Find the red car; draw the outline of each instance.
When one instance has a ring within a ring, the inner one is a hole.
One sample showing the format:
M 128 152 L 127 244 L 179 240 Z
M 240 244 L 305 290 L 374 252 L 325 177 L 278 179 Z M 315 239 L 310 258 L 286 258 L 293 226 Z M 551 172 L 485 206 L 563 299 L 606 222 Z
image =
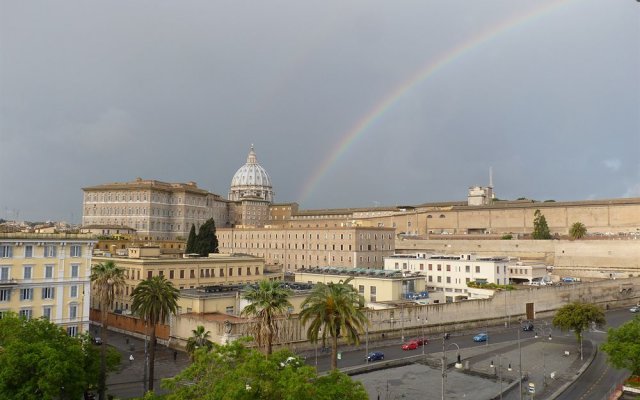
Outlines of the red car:
M 428 339 L 425 337 L 421 338 L 414 339 L 411 341 L 416 341 L 420 346 L 429 344 L 428 343 Z
M 418 342 L 414 340 L 411 341 L 406 343 L 402 345 L 402 350 L 414 350 L 418 348 L 419 346 Z

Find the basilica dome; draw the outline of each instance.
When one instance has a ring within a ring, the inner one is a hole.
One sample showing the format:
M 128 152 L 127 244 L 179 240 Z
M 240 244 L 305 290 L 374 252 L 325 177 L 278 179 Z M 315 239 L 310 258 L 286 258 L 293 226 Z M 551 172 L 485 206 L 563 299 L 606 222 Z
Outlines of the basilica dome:
M 273 201 L 274 194 L 270 177 L 264 168 L 257 162 L 257 158 L 254 149 L 252 145 L 245 165 L 238 169 L 232 179 L 228 199 L 234 201 L 246 199 L 252 199 L 263 200 L 271 202 Z

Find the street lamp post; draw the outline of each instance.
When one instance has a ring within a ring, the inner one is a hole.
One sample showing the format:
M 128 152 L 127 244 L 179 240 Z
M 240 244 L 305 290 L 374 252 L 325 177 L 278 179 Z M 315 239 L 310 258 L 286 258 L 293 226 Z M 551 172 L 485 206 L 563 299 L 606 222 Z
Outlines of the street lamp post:
M 499 354 L 497 354 L 498 362 L 497 369 L 497 373 L 499 377 L 500 388 L 499 397 L 502 400 L 503 396 L 503 391 L 502 370 L 501 358 L 505 358 Z M 494 368 L 496 367 L 493 362 L 493 359 L 490 364 L 490 368 Z M 510 362 L 508 365 L 508 369 L 506 370 L 510 371 L 512 370 Z
M 442 371 L 441 398 L 443 400 L 445 399 L 446 374 L 446 347 L 450 346 L 455 345 L 457 349 L 457 355 L 456 368 L 461 368 L 462 366 L 460 356 L 460 350 L 459 346 L 455 343 L 451 343 L 445 347 L 445 337 L 443 334 L 442 341 Z
M 365 358 L 367 363 L 369 362 L 368 355 L 369 354 L 368 349 L 368 332 L 369 320 L 368 315 L 369 317 L 368 309 L 367 311 L 367 321 L 365 325 Z
M 552 328 L 546 325 L 539 329 L 542 336 L 548 336 L 548 340 L 550 341 L 552 340 L 552 336 L 551 334 Z M 545 386 L 546 388 L 546 361 L 544 348 L 542 349 L 543 363 L 543 390 Z M 538 338 L 540 336 L 536 330 L 534 337 L 534 338 Z

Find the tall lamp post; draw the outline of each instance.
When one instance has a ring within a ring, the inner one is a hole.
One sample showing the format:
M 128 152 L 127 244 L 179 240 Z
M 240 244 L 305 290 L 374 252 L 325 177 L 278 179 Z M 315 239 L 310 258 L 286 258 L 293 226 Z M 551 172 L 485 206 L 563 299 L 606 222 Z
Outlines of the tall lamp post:
M 551 333 L 552 329 L 551 327 L 545 325 L 544 327 L 540 328 L 540 332 L 536 331 L 534 337 L 536 339 L 540 337 L 548 336 L 548 340 L 551 341 L 552 337 Z M 546 387 L 546 364 L 544 348 L 543 348 L 542 352 L 543 358 L 543 388 Z
M 424 330 L 424 326 L 427 322 L 427 318 L 423 316 L 422 320 L 418 315 L 417 320 L 421 327 L 421 340 L 423 341 L 422 350 L 422 355 L 425 355 L 425 348 L 426 342 L 425 344 Z
M 457 369 L 462 367 L 460 356 L 460 350 L 459 346 L 455 343 L 451 343 L 447 346 L 445 346 L 445 338 L 443 334 L 442 341 L 442 376 L 441 395 L 441 399 L 444 400 L 445 398 L 446 376 L 446 349 L 451 346 L 456 346 L 457 350 L 457 360 L 455 366 Z
M 503 387 L 502 374 L 502 370 L 501 372 L 502 365 L 501 360 L 505 357 L 498 354 L 497 353 L 498 362 L 497 369 L 497 373 L 499 377 L 500 387 L 499 398 L 502 400 L 503 396 Z M 490 368 L 495 368 L 496 366 L 492 360 L 490 364 Z M 510 371 L 512 370 L 511 365 L 509 362 L 507 370 Z

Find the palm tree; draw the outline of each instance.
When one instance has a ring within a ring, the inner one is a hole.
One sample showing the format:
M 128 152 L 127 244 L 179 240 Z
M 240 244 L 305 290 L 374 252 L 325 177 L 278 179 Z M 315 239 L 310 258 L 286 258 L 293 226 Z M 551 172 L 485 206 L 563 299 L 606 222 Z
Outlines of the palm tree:
M 576 222 L 571 225 L 571 227 L 569 233 L 571 238 L 574 239 L 579 239 L 583 238 L 586 234 L 587 233 L 587 229 L 585 225 L 580 222 Z
M 204 326 L 198 325 L 196 329 L 192 331 L 192 337 L 188 338 L 186 349 L 188 353 L 193 360 L 194 354 L 197 349 L 205 347 L 209 350 L 212 348 L 213 344 L 209 339 L 210 335 L 210 331 L 205 331 Z
M 101 359 L 98 386 L 99 399 L 104 400 L 106 387 L 106 351 L 108 340 L 108 332 L 107 328 L 108 322 L 107 318 L 108 312 L 114 301 L 115 295 L 121 293 L 125 283 L 124 269 L 117 266 L 112 260 L 93 265 L 90 279 L 93 283 L 93 291 L 99 303 L 101 315 L 101 336 L 103 343 L 101 347 Z
M 291 290 L 282 286 L 281 282 L 265 280 L 261 280 L 257 287 L 251 287 L 246 290 L 243 297 L 251 303 L 242 310 L 241 315 L 252 317 L 253 321 L 251 326 L 251 330 L 257 343 L 261 347 L 266 344 L 266 351 L 267 355 L 272 354 L 272 346 L 274 338 L 278 336 L 281 327 L 280 323 L 282 315 L 288 315 L 288 309 L 292 306 L 288 299 L 292 294 Z
M 156 325 L 163 322 L 168 318 L 170 314 L 175 314 L 177 310 L 177 300 L 179 296 L 179 290 L 175 288 L 171 282 L 166 280 L 164 276 L 154 276 L 139 283 L 137 287 L 131 292 L 132 302 L 131 310 L 145 320 L 148 326 L 148 333 L 150 338 L 148 390 L 153 391 L 155 353 L 156 335 Z
M 338 338 L 342 331 L 346 334 L 347 340 L 359 345 L 359 333 L 368 321 L 366 316 L 362 311 L 362 306 L 364 299 L 349 283 L 352 277 L 343 282 L 324 284 L 319 282 L 308 297 L 302 302 L 301 320 L 303 324 L 310 320 L 310 324 L 307 331 L 307 335 L 312 342 L 317 343 L 321 331 L 323 346 L 328 332 L 332 340 L 332 352 L 331 365 L 332 369 L 337 369 L 337 358 Z

